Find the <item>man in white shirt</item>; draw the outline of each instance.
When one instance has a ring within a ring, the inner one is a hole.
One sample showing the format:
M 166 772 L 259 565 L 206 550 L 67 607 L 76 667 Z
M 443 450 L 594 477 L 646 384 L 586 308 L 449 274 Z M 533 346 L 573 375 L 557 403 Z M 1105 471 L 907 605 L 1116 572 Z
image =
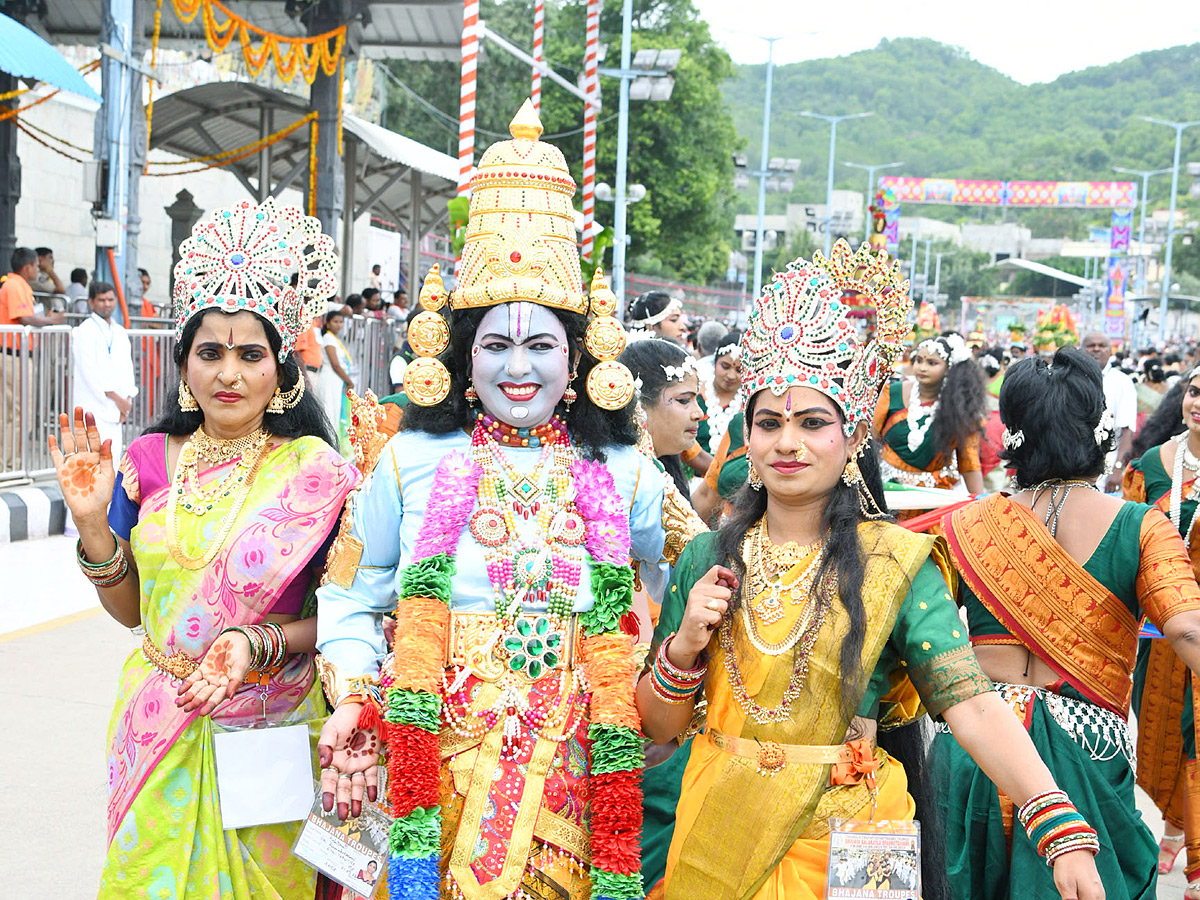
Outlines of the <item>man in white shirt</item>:
M 1124 468 L 1132 451 L 1133 436 L 1137 427 L 1137 393 L 1132 380 L 1117 367 L 1109 365 L 1112 351 L 1110 338 L 1101 332 L 1089 332 L 1083 338 L 1083 349 L 1101 366 L 1106 406 L 1113 416 L 1117 437 L 1117 450 L 1108 457 L 1114 471 L 1106 479 L 1102 479 L 1101 488 L 1110 493 L 1120 491 Z
M 88 280 L 87 270 L 81 268 L 76 268 L 71 271 L 70 282 L 65 290 L 69 301 L 68 306 L 68 311 L 73 313 L 82 314 L 88 313 L 89 309 L 87 286 Z
M 111 439 L 114 460 L 119 461 L 123 450 L 122 427 L 132 409 L 132 400 L 138 393 L 134 375 L 131 343 L 124 328 L 111 320 L 117 302 L 113 285 L 100 281 L 93 281 L 88 292 L 90 314 L 72 333 L 74 404 L 93 414 L 102 439 Z

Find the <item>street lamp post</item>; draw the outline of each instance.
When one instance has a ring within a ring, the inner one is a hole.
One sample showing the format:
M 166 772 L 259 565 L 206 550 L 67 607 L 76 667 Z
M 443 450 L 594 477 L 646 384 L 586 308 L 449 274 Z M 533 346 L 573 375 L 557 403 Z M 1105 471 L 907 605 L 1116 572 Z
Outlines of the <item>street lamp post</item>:
M 821 114 L 808 111 L 803 111 L 802 116 L 820 119 L 830 124 L 830 143 L 827 186 L 825 234 L 824 251 L 827 258 L 830 254 L 832 242 L 832 198 L 834 178 L 837 126 L 841 121 L 872 116 L 874 112 L 869 112 L 838 116 Z
M 782 38 L 776 37 L 763 37 L 768 44 L 768 54 L 763 113 L 762 138 L 759 172 L 756 234 L 754 264 L 755 297 L 761 292 L 763 256 L 763 240 L 767 178 L 766 171 L 768 167 L 769 155 L 770 112 L 773 80 L 773 51 L 774 43 Z
M 845 166 L 864 170 L 868 172 L 867 210 L 864 235 L 864 241 L 869 240 L 872 226 L 870 212 L 870 207 L 872 203 L 876 171 L 898 167 L 904 165 L 903 161 L 884 164 L 869 165 L 852 162 L 843 162 Z
M 1165 348 L 1166 338 L 1168 300 L 1170 284 L 1175 218 L 1182 136 L 1182 132 L 1189 127 L 1200 125 L 1200 121 L 1172 122 L 1151 117 L 1140 116 L 1145 121 L 1174 128 L 1176 133 L 1175 139 L 1168 225 L 1160 305 L 1159 343 Z
M 1136 175 L 1142 178 L 1140 218 L 1139 225 L 1139 243 L 1137 283 L 1137 293 L 1139 297 L 1144 297 L 1147 289 L 1146 279 L 1145 240 L 1145 232 L 1146 210 L 1148 199 L 1148 182 L 1150 177 L 1171 172 L 1170 168 L 1151 170 L 1137 170 L 1121 167 L 1114 167 L 1114 171 L 1126 174 Z M 1132 326 L 1131 341 L 1136 349 L 1139 317 L 1135 304 L 1134 316 Z

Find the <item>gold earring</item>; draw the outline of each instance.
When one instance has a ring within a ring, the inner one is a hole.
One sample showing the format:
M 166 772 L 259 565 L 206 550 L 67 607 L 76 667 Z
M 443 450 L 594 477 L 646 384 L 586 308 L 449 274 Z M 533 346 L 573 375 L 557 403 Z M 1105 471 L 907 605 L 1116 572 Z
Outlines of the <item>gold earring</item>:
M 578 400 L 578 394 L 573 386 L 577 376 L 578 366 L 576 365 L 573 369 L 569 377 L 568 385 L 562 397 L 562 401 L 566 410 L 569 411 L 574 402 Z
M 471 380 L 464 392 L 464 396 L 467 401 L 469 406 L 473 408 L 479 399 L 478 394 L 472 381 Z
M 181 379 L 179 383 L 178 392 L 178 401 L 181 411 L 188 412 L 192 412 L 199 411 L 200 407 L 186 382 Z
M 286 410 L 294 408 L 299 402 L 305 392 L 305 379 L 301 374 L 295 386 L 285 393 L 278 386 L 267 406 L 266 411 L 273 414 L 283 414 Z
M 843 482 L 848 486 L 855 487 L 862 482 L 862 474 L 856 460 L 852 458 L 846 464 L 841 477 Z
M 748 482 L 751 488 L 756 491 L 760 491 L 763 487 L 763 483 L 754 463 L 753 459 L 749 459 L 749 466 Z

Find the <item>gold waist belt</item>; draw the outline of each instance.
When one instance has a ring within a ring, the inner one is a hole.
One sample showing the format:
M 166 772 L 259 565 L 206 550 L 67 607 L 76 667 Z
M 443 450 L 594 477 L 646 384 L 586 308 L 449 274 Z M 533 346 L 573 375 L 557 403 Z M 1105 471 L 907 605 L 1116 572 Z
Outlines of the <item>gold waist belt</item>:
M 156 646 L 148 634 L 143 639 L 142 648 L 143 654 L 151 664 L 164 673 L 174 678 L 185 679 L 191 675 L 198 667 L 198 662 L 180 651 L 169 656 Z
M 794 745 L 740 738 L 709 729 L 706 733 L 709 740 L 715 747 L 731 755 L 757 761 L 760 774 L 774 774 L 788 764 L 833 765 L 840 768 L 858 769 L 864 767 L 864 756 L 874 753 L 875 741 L 858 741 L 836 745 Z
M 505 620 L 491 613 L 452 611 L 446 649 L 445 662 L 447 667 L 463 667 L 485 681 L 495 681 L 506 674 L 517 675 L 529 681 L 536 681 L 556 671 L 574 668 L 577 643 L 580 638 L 578 615 L 573 614 L 565 618 L 533 613 Z

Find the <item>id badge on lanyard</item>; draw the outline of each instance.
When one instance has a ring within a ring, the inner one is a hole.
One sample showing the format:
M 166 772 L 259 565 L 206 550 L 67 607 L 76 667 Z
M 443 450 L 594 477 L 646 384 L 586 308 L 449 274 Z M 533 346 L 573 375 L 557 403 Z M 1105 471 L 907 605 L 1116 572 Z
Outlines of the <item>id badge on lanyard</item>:
M 826 899 L 831 900 L 921 900 L 920 823 L 914 820 L 884 820 L 830 819 L 830 849 L 828 861 Z

